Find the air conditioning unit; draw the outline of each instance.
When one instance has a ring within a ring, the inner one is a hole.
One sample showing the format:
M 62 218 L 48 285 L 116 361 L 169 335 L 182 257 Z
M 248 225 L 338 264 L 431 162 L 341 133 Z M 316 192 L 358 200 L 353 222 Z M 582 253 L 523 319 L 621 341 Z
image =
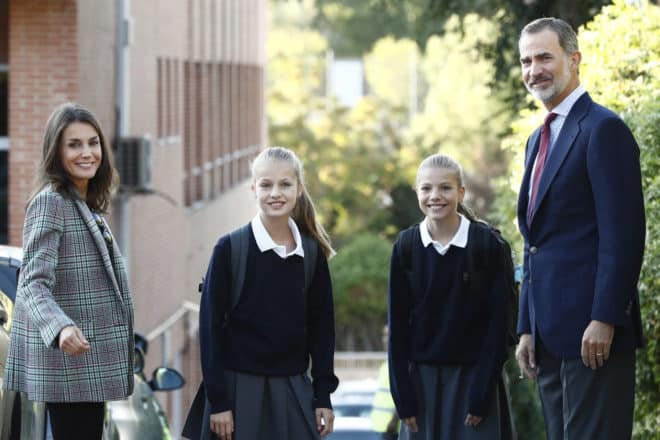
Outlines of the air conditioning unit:
M 151 159 L 151 142 L 149 138 L 145 137 L 124 137 L 115 143 L 115 164 L 120 177 L 120 186 L 125 189 L 130 190 L 145 190 L 150 189 L 151 185 L 152 162 Z

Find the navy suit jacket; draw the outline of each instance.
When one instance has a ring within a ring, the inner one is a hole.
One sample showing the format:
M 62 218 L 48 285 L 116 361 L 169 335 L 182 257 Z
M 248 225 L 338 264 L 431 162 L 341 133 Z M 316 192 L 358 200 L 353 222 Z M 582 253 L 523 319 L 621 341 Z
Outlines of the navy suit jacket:
M 551 353 L 562 358 L 579 358 L 582 336 L 591 319 L 616 325 L 612 351 L 630 350 L 643 345 L 637 285 L 643 257 L 645 234 L 645 218 L 638 147 L 630 130 L 616 114 L 596 103 L 585 93 L 579 98 L 570 111 L 549 156 L 540 182 L 532 221 L 528 226 L 526 218 L 531 170 L 539 147 L 540 127 L 531 135 L 526 144 L 525 172 L 519 194 L 518 209 L 519 228 L 524 238 L 524 272 L 519 309 L 518 334 L 530 333 L 540 338 Z

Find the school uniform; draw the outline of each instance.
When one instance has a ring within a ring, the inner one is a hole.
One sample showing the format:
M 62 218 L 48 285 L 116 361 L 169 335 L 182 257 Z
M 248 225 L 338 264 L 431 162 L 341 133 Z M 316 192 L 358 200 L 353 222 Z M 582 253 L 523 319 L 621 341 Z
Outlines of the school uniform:
M 494 250 L 486 262 L 478 262 L 482 270 L 467 271 L 466 257 L 470 247 L 469 234 L 470 228 L 483 227 L 461 215 L 458 231 L 446 246 L 431 240 L 426 219 L 419 226 L 421 240 L 415 240 L 412 249 L 421 267 L 414 269 L 419 279 L 411 279 L 402 266 L 396 244 L 392 253 L 388 298 L 388 312 L 390 329 L 389 352 L 390 381 L 393 398 L 400 418 L 416 417 L 419 432 L 412 433 L 402 424 L 400 439 L 449 440 L 501 439 L 508 410 L 507 405 L 499 405 L 497 388 L 506 354 L 506 296 L 504 272 L 498 268 L 485 269 L 501 260 L 497 258 L 498 243 L 487 248 Z M 467 413 L 484 418 L 477 426 L 464 426 Z
M 258 216 L 252 220 L 244 285 L 238 302 L 232 309 L 230 303 L 232 277 L 231 270 L 231 242 L 228 235 L 222 237 L 214 248 L 203 289 L 200 311 L 200 337 L 203 376 L 210 414 L 232 410 L 235 424 L 234 440 L 279 439 L 318 439 L 314 408 L 331 408 L 329 393 L 335 390 L 338 382 L 333 370 L 334 344 L 334 315 L 331 283 L 326 257 L 318 252 L 315 273 L 306 296 L 304 290 L 304 254 L 300 233 L 294 221 L 290 219 L 289 224 L 297 247 L 287 255 L 285 248 L 274 243 Z M 307 375 L 310 358 L 312 382 Z M 204 416 L 204 424 L 208 425 L 208 417 Z

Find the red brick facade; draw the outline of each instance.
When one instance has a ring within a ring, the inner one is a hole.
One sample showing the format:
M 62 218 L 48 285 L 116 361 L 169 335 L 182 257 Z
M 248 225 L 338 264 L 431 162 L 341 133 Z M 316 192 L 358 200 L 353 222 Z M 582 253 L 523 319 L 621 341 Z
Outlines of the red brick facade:
M 131 287 L 136 307 L 136 329 L 151 339 L 146 370 L 148 376 L 155 366 L 164 364 L 178 368 L 186 376 L 187 386 L 181 393 L 159 393 L 169 415 L 173 431 L 179 428 L 199 378 L 196 306 L 200 299 L 195 287 L 206 269 L 212 247 L 220 235 L 251 218 L 255 210 L 247 179 L 249 161 L 266 142 L 263 92 L 266 0 L 128 0 L 129 42 L 126 53 L 125 135 L 150 138 L 152 166 L 152 194 L 131 194 L 121 216 L 116 202 L 110 216 L 114 235 L 127 237 L 122 249 L 129 263 Z M 114 137 L 115 118 L 116 0 L 9 0 L 9 216 L 10 244 L 20 246 L 25 202 L 31 192 L 46 119 L 55 106 L 67 100 L 79 101 L 95 112 L 109 140 Z
M 25 203 L 33 187 L 33 180 L 41 150 L 45 122 L 54 107 L 63 101 L 79 99 L 79 75 L 77 49 L 77 9 L 75 0 L 57 0 L 46 2 L 38 0 L 14 0 L 9 2 L 9 55 L 10 77 L 9 108 L 10 165 L 9 190 L 9 235 L 11 244 L 20 245 L 22 241 L 22 228 Z

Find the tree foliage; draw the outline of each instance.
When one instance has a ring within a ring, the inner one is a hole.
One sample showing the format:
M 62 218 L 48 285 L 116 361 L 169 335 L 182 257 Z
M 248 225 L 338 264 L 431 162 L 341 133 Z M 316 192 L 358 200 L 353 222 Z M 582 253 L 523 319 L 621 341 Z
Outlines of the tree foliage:
M 660 7 L 644 1 L 637 6 L 629 6 L 622 0 L 618 0 L 606 8 L 580 31 L 580 41 L 584 62 L 582 79 L 596 100 L 620 113 L 633 132 L 640 147 L 643 183 L 647 221 L 647 235 L 644 264 L 640 280 L 640 298 L 647 348 L 638 352 L 635 428 L 634 438 L 654 439 L 660 431 L 660 312 Z
M 385 37 L 390 37 L 396 39 L 408 39 L 417 42 L 421 48 L 430 34 L 437 33 L 437 24 L 423 19 L 427 6 L 428 0 L 359 0 L 315 0 L 318 7 L 314 25 L 327 37 L 330 45 L 338 57 L 358 57 L 370 51 L 376 42 Z
M 576 28 L 590 20 L 609 0 L 446 0 L 314 0 L 317 7 L 314 24 L 328 39 L 330 46 L 339 57 L 356 57 L 368 52 L 380 38 L 411 39 L 423 50 L 432 35 L 444 35 L 448 28 L 447 24 L 453 16 L 464 17 L 470 14 L 476 14 L 485 18 L 494 18 L 498 29 L 496 38 L 478 49 L 494 68 L 494 74 L 490 77 L 491 83 L 498 86 L 501 99 L 514 109 L 518 110 L 525 92 L 518 87 L 517 72 L 511 67 L 517 65 L 517 45 L 519 32 L 526 23 L 539 17 L 552 16 L 563 18 Z M 469 36 L 469 31 L 464 29 L 463 36 Z
M 493 21 L 471 14 L 462 18 L 453 15 L 445 24 L 445 33 L 441 36 L 433 36 L 428 41 L 420 69 L 426 86 L 423 110 L 413 119 L 410 130 L 410 138 L 407 144 L 409 156 L 417 163 L 426 155 L 438 152 L 450 155 L 461 163 L 466 173 L 467 201 L 479 214 L 487 214 L 493 195 L 489 180 L 504 173 L 507 158 L 499 146 L 503 128 L 511 118 L 511 111 L 497 98 L 497 90 L 491 82 L 494 71 L 491 63 L 480 54 L 479 48 L 485 44 L 489 44 L 498 37 L 497 25 Z
M 386 321 L 386 300 L 388 271 L 383 269 L 389 267 L 389 256 L 391 252 L 391 242 L 373 234 L 361 234 L 343 246 L 340 253 L 330 261 L 335 299 L 336 314 L 343 318 L 337 320 L 338 334 L 343 338 L 337 341 L 338 346 L 345 350 L 354 350 L 359 348 L 373 350 L 382 349 L 381 336 L 382 328 Z

